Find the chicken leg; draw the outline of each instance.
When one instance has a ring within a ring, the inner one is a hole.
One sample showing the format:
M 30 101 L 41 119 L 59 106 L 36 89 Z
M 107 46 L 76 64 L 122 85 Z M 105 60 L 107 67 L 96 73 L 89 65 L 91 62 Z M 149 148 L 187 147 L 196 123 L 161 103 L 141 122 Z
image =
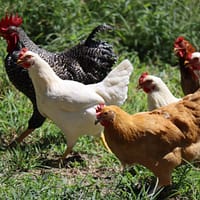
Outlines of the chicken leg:
M 24 138 L 28 136 L 29 134 L 35 130 L 36 129 L 27 129 L 27 130 L 22 133 L 22 134 L 12 141 L 9 145 L 9 147 L 16 147 L 17 145 L 18 144 L 22 142 Z
M 102 141 L 104 146 L 110 154 L 111 152 L 112 154 L 112 152 L 108 146 L 106 141 L 105 140 L 105 136 L 103 132 L 102 131 L 100 137 Z
M 63 160 L 71 153 L 75 143 L 75 141 L 72 142 L 71 140 L 69 145 L 68 143 L 67 146 L 67 147 L 64 153 L 61 158 L 61 160 Z M 108 151 L 109 153 L 113 153 L 112 152 L 108 146 L 105 140 L 104 134 L 102 131 L 100 137 L 102 141 L 104 146 Z
M 36 104 L 36 100 L 35 95 L 32 101 L 33 106 L 33 110 L 34 110 L 28 124 L 28 128 L 17 137 L 16 139 L 12 140 L 12 141 L 9 145 L 9 147 L 16 147 L 18 143 L 21 143 L 24 139 L 25 138 L 36 129 L 40 127 L 41 127 L 44 122 L 46 118 L 40 114 L 40 113 L 37 108 Z
M 67 146 L 67 147 L 64 153 L 61 158 L 61 160 L 63 160 L 72 152 L 73 146 Z
M 172 184 L 171 175 L 174 168 L 181 164 L 182 160 L 181 151 L 182 150 L 178 147 L 171 152 L 165 155 L 156 165 L 155 169 L 152 169 L 152 170 L 156 176 L 157 176 L 159 180 L 159 185 L 157 186 L 165 186 L 170 185 Z

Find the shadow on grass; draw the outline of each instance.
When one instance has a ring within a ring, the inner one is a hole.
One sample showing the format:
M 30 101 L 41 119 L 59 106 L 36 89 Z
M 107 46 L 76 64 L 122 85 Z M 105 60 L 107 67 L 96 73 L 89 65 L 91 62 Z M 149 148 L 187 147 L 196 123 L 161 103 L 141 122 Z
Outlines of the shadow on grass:
M 78 163 L 81 165 L 84 161 L 84 159 L 77 153 L 71 153 L 67 158 L 63 159 L 61 159 L 61 155 L 56 155 L 56 153 L 54 152 L 49 152 L 52 151 L 47 149 L 50 148 L 50 147 L 52 143 L 49 139 L 45 140 L 39 141 L 35 143 L 28 143 L 28 144 L 23 142 L 14 146 L 10 147 L 9 146 L 5 144 L 3 146 L 1 143 L 0 151 L 8 151 L 14 154 L 18 151 L 21 152 L 28 152 L 28 154 L 32 154 L 33 156 L 39 152 L 40 152 L 38 158 L 38 163 L 40 163 L 40 167 L 43 168 L 64 168 L 73 167 L 74 163 Z M 44 153 L 43 150 L 44 150 L 49 153 Z
M 71 155 L 64 159 L 60 159 L 60 157 L 59 156 L 54 158 L 52 158 L 44 157 L 40 159 L 41 167 L 46 168 L 65 168 L 74 167 L 74 163 L 84 164 L 82 163 L 84 163 L 84 159 L 78 154 L 73 154 L 75 155 Z
M 121 189 L 122 192 L 133 193 L 137 196 L 137 200 L 138 198 L 142 199 L 161 200 L 178 200 L 179 198 L 179 191 L 178 193 L 179 188 L 179 184 L 174 184 L 170 186 L 163 187 L 155 192 L 151 197 L 152 190 L 153 191 L 156 184 L 156 177 L 152 176 L 144 179 L 138 180 L 138 184 L 133 181 L 128 180 L 130 184 L 126 184 L 120 183 L 119 184 L 117 187 Z M 137 172 L 133 169 L 135 168 L 130 168 L 128 171 L 132 176 L 135 176 Z M 126 174 L 127 172 L 127 171 L 125 172 Z
M 0 150 L 4 151 L 8 150 L 21 149 L 22 151 L 26 149 L 26 148 L 33 149 L 37 148 L 38 149 L 44 150 L 49 148 L 52 144 L 59 145 L 63 143 L 64 142 L 65 144 L 65 139 L 63 135 L 62 134 L 58 136 L 57 134 L 55 135 L 49 135 L 36 140 L 23 141 L 21 143 L 13 142 L 14 143 L 10 142 L 15 140 L 13 139 L 9 140 L 3 136 L 0 137 Z M 12 146 L 9 145 L 12 143 Z

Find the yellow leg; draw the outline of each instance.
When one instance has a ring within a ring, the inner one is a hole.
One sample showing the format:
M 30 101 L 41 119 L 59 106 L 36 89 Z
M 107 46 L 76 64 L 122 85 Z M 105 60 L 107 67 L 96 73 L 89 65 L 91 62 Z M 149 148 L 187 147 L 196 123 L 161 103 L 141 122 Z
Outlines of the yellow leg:
M 68 147 L 68 145 L 64 153 L 61 158 L 63 160 L 72 152 L 72 148 L 74 147 Z
M 110 154 L 111 152 L 112 154 L 112 152 L 108 146 L 107 143 L 105 139 L 104 133 L 102 131 L 100 137 L 102 141 L 104 146 Z

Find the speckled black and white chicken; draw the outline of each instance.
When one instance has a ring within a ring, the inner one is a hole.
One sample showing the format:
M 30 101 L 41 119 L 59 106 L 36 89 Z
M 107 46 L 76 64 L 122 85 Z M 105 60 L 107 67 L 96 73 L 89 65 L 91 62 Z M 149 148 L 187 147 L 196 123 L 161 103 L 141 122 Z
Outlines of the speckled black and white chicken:
M 45 119 L 39 112 L 36 103 L 36 99 L 33 85 L 31 80 L 26 69 L 24 69 L 16 64 L 16 61 L 20 50 L 25 47 L 34 52 L 40 55 L 44 60 L 48 62 L 55 72 L 61 79 L 78 81 L 87 84 L 96 83 L 104 79 L 104 78 L 111 70 L 116 60 L 116 55 L 114 54 L 112 46 L 106 42 L 94 40 L 94 38 L 97 32 L 106 31 L 113 29 L 105 24 L 97 26 L 90 34 L 86 40 L 69 49 L 62 52 L 54 53 L 56 52 L 49 52 L 41 48 L 34 43 L 27 35 L 24 30 L 20 27 L 22 23 L 22 18 L 17 15 L 7 15 L 1 19 L 0 24 L 0 34 L 7 42 L 7 50 L 8 54 L 5 60 L 5 66 L 7 74 L 10 80 L 15 87 L 24 94 L 30 99 L 33 105 L 33 113 L 29 121 L 27 130 L 22 133 L 15 141 L 11 143 L 11 146 L 17 142 L 18 143 L 20 142 L 35 129 L 40 127 L 44 123 Z

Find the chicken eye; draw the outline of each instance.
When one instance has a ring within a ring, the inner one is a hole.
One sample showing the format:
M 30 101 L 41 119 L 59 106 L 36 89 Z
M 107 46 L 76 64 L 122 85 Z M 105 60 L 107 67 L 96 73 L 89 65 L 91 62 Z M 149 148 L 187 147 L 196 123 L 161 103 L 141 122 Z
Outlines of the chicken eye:
M 153 81 L 151 80 L 145 80 L 143 83 L 144 88 L 145 87 L 149 87 L 148 86 L 152 85 Z
M 147 80 L 146 83 L 150 84 L 154 81 L 151 80 Z
M 194 62 L 198 62 L 199 59 L 196 57 L 194 58 L 193 59 Z
M 8 33 L 11 33 L 16 32 L 16 27 L 14 26 L 10 26 L 8 29 Z
M 30 61 L 28 60 L 32 58 L 32 56 L 31 55 L 27 55 L 23 58 L 27 61 Z
M 26 58 L 29 59 L 33 56 L 30 55 L 27 55 Z

